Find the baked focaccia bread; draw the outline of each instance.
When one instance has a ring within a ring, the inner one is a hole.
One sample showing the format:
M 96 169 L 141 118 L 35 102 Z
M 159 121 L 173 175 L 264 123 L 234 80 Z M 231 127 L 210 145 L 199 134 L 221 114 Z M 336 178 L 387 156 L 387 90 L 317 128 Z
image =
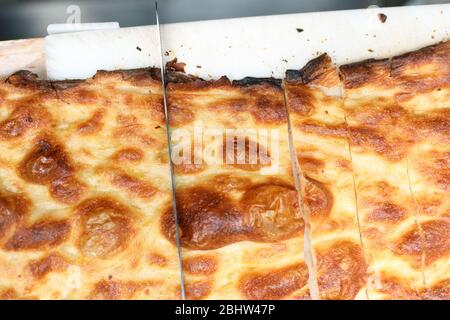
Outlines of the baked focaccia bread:
M 171 205 L 172 199 L 161 88 L 158 69 L 133 71 L 98 72 L 94 78 L 84 81 L 49 82 L 39 81 L 30 73 L 21 72 L 0 83 L 0 297 L 18 299 L 180 299 L 180 283 L 177 247 L 161 233 L 161 218 Z
M 345 100 L 344 104 L 348 122 L 362 239 L 368 261 L 370 278 L 368 289 L 369 298 L 402 299 L 449 298 L 449 224 L 448 187 L 446 181 L 448 175 L 449 127 L 448 99 L 449 71 L 449 44 L 445 43 L 388 60 L 368 61 L 340 67 L 344 82 Z
M 180 240 L 187 299 L 306 299 L 310 297 L 308 286 L 308 271 L 303 252 L 304 221 L 298 203 L 298 198 L 292 173 L 289 146 L 287 119 L 281 82 L 270 79 L 248 79 L 232 82 L 224 77 L 216 81 L 176 79 L 167 86 L 170 125 Z M 175 232 L 171 210 L 167 210 L 167 237 L 174 242 Z M 237 132 L 233 130 L 249 128 L 256 131 Z
M 366 299 L 367 266 L 361 244 L 352 172 L 352 161 L 350 153 L 345 115 L 341 93 L 341 85 L 337 70 L 328 55 L 324 54 L 313 60 L 299 71 L 289 70 L 285 82 L 285 88 L 293 142 L 299 174 L 304 211 L 307 213 L 311 227 L 311 246 L 315 259 L 315 278 L 317 282 L 320 299 Z

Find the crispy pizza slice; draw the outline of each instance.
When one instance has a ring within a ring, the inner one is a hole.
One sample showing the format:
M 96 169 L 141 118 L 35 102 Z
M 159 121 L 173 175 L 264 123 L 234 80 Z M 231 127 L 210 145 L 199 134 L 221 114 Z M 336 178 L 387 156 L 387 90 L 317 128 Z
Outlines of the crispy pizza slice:
M 315 273 L 320 299 L 366 299 L 367 266 L 360 238 L 350 155 L 347 129 L 341 94 L 341 85 L 337 71 L 329 56 L 325 54 L 311 61 L 300 71 L 288 70 L 285 81 L 285 89 L 293 143 L 299 174 L 303 207 L 311 227 L 311 247 L 315 256 Z
M 72 299 L 179 299 L 180 283 L 177 247 L 161 233 L 162 218 L 172 201 L 161 85 L 157 69 L 130 71 L 98 72 L 94 78 L 83 81 L 47 82 L 38 80 L 29 73 L 19 72 L 0 84 L 0 297 L 5 298 Z
M 417 238 L 420 233 L 420 228 L 417 222 L 417 209 L 410 189 L 408 170 L 408 155 L 414 144 L 415 128 L 410 126 L 408 119 L 408 111 L 398 104 L 395 93 L 395 88 L 390 75 L 390 60 L 370 60 L 339 67 L 344 83 L 344 106 L 349 138 L 362 241 L 368 265 L 368 278 L 367 290 L 369 299 L 418 299 L 418 293 L 424 282 L 422 263 L 423 245 Z
M 225 77 L 215 81 L 210 81 L 169 75 L 170 82 L 167 87 L 172 151 L 174 166 L 176 196 L 184 275 L 186 283 L 186 294 L 188 299 L 306 299 L 310 297 L 308 286 L 308 271 L 303 252 L 304 221 L 301 214 L 290 161 L 287 118 L 281 82 L 273 79 L 256 79 L 252 78 L 231 82 Z M 168 239 L 175 241 L 175 228 L 172 211 L 168 208 L 165 232 Z
M 424 249 L 423 256 L 425 284 L 419 291 L 419 297 L 426 299 L 450 299 L 450 142 L 450 42 L 446 42 L 393 58 L 390 73 L 395 90 L 395 102 L 408 120 L 409 130 L 408 138 L 413 142 L 408 154 L 408 167 L 410 186 L 417 208 L 420 231 L 409 233 L 405 240 L 404 245 L 409 248 L 411 254 L 420 257 L 422 253 L 418 249 L 423 242 Z

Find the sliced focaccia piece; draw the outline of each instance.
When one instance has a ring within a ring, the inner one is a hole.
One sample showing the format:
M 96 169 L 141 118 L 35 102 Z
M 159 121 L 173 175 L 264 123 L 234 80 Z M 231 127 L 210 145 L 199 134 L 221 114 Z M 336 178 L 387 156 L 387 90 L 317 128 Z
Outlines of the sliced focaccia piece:
M 408 236 L 405 244 L 412 254 L 420 257 L 421 253 L 417 248 L 423 243 L 425 248 L 423 259 L 424 266 L 425 284 L 419 291 L 419 297 L 426 299 L 450 299 L 450 142 L 450 41 L 393 58 L 391 65 L 391 76 L 395 90 L 395 102 L 403 111 L 409 125 L 408 138 L 412 144 L 408 154 L 408 169 L 411 189 L 417 206 L 419 224 L 421 229 L 419 233 L 412 232 Z
M 83 81 L 49 82 L 36 80 L 30 73 L 19 73 L 0 84 L 0 295 L 9 298 L 72 299 L 178 299 L 180 287 L 179 266 L 176 246 L 165 238 L 161 232 L 161 218 L 172 203 L 170 176 L 162 100 L 161 82 L 157 77 L 159 69 L 129 71 L 99 72 L 94 78 Z
M 285 82 L 285 88 L 293 142 L 299 170 L 303 207 L 308 214 L 311 227 L 311 247 L 315 255 L 316 275 L 320 298 L 325 299 L 366 299 L 367 264 L 366 264 L 360 238 L 352 173 L 352 168 L 340 82 L 337 71 L 330 58 L 325 54 L 311 61 L 300 71 L 288 70 Z
M 409 126 L 406 110 L 397 104 L 390 72 L 390 60 L 370 60 L 349 65 L 341 66 L 340 70 L 343 78 L 345 99 L 344 104 L 349 137 L 362 241 L 368 265 L 369 278 L 367 291 L 369 299 L 418 299 L 417 293 L 424 281 L 421 262 L 423 248 L 421 241 L 411 242 L 411 235 L 417 235 L 421 232 L 417 222 L 416 208 L 409 185 L 408 166 L 408 153 L 414 143 L 412 137 L 414 129 Z
M 180 76 L 168 75 L 171 82 L 167 86 L 172 152 L 174 167 L 176 196 L 184 274 L 186 283 L 186 294 L 188 299 L 279 299 L 308 298 L 308 273 L 303 254 L 303 236 L 304 222 L 299 209 L 297 194 L 292 173 L 289 151 L 287 116 L 280 81 L 272 79 L 257 79 L 249 78 L 231 83 L 225 76 L 217 81 L 204 81 Z M 166 236 L 174 242 L 175 228 L 171 210 L 167 210 Z

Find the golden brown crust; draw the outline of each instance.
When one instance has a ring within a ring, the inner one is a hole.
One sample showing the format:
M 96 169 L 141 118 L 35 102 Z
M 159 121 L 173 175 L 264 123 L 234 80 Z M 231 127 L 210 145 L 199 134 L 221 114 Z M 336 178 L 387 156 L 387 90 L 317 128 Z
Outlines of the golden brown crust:
M 242 79 L 231 81 L 228 77 L 224 76 L 216 80 L 203 80 L 203 79 L 182 73 L 168 72 L 168 90 L 184 90 L 188 91 L 193 90 L 209 90 L 215 88 L 219 89 L 236 88 L 268 88 L 273 87 L 281 90 L 281 79 L 271 78 L 264 78 L 246 77 Z
M 109 299 L 179 299 L 178 261 L 175 246 L 159 232 L 161 217 L 171 202 L 170 179 L 168 163 L 161 82 L 158 68 L 136 70 L 100 71 L 90 80 L 42 81 L 29 72 L 18 72 L 0 84 L 0 274 L 0 288 L 8 288 L 3 295 L 10 298 L 33 297 L 44 299 L 92 298 Z M 156 265 L 146 258 L 150 252 L 164 252 Z
M 265 242 L 275 242 L 299 236 L 302 232 L 304 226 L 303 219 L 295 212 L 298 206 L 296 193 L 292 186 L 279 184 L 275 182 L 260 185 L 254 184 L 245 188 L 239 202 L 233 200 L 225 193 L 218 191 L 212 182 L 208 180 L 207 187 L 198 185 L 193 188 L 177 189 L 177 210 L 181 235 L 180 239 L 182 247 L 200 250 L 210 250 L 220 248 L 233 243 L 242 241 Z M 175 241 L 172 209 L 168 208 L 164 217 L 163 231 L 170 240 Z M 274 217 L 264 217 L 265 213 L 275 209 Z
M 307 284 L 308 272 L 301 253 L 304 223 L 299 210 L 300 204 L 310 216 L 320 294 L 323 299 L 364 299 L 366 287 L 371 298 L 430 299 L 448 299 L 448 236 L 449 230 L 447 193 L 449 189 L 448 158 L 450 70 L 450 41 L 388 59 L 364 61 L 340 67 L 346 102 L 326 90 L 341 87 L 338 74 L 329 56 L 324 54 L 311 61 L 299 71 L 286 71 L 285 89 L 299 166 L 303 203 L 299 204 L 292 177 L 286 130 L 287 116 L 280 80 L 271 78 L 246 78 L 232 82 L 226 77 L 209 81 L 182 73 L 178 63 L 166 75 L 171 129 L 192 129 L 194 121 L 203 121 L 206 126 L 232 129 L 242 126 L 282 130 L 281 154 L 283 171 L 279 177 L 258 175 L 265 166 L 259 157 L 256 164 L 183 164 L 175 166 L 177 197 L 186 292 L 189 299 L 220 298 L 277 299 L 310 297 Z M 0 298 L 28 297 L 124 299 L 143 298 L 176 298 L 180 295 L 177 275 L 175 234 L 167 163 L 160 69 L 100 71 L 90 80 L 42 81 L 30 72 L 20 71 L 0 84 L 0 271 Z M 78 267 L 88 279 L 78 291 L 65 292 L 56 285 L 73 276 Z M 246 137 L 243 158 L 248 162 L 250 139 Z M 270 156 L 270 151 L 258 142 L 255 147 Z M 14 266 L 8 263 L 11 254 L 20 258 Z M 234 150 L 233 162 L 238 159 L 235 142 L 230 148 Z M 358 216 L 364 248 L 359 243 Z M 422 270 L 428 283 L 423 285 Z M 22 280 L 15 283 L 19 271 Z
M 340 67 L 340 71 L 343 81 L 345 87 L 349 89 L 354 89 L 370 85 L 385 87 L 389 86 L 389 82 L 387 80 L 390 74 L 390 63 L 391 63 L 389 59 L 382 59 L 380 60 L 371 59 L 341 66 Z
M 389 60 L 372 60 L 340 67 L 344 83 L 345 101 L 357 195 L 362 237 L 365 249 L 369 254 L 369 266 L 375 261 L 379 269 L 370 273 L 369 298 L 426 299 L 428 294 L 437 298 L 446 295 L 446 291 L 441 289 L 440 284 L 448 281 L 449 252 L 448 235 L 448 211 L 450 207 L 446 194 L 448 170 L 448 137 L 450 133 L 449 111 L 450 75 L 450 42 L 445 42 L 395 57 Z M 380 265 L 377 261 L 384 261 L 384 267 Z
M 222 153 L 222 163 L 214 164 L 203 161 L 194 164 L 196 149 L 189 147 L 191 154 L 186 158 L 191 164 L 179 164 L 175 166 L 175 177 L 180 236 L 188 296 L 192 299 L 203 299 L 270 298 L 274 299 L 291 298 L 308 291 L 306 269 L 301 252 L 296 251 L 302 247 L 304 223 L 298 209 L 298 200 L 290 170 L 287 124 L 287 116 L 280 81 L 272 78 L 246 78 L 235 82 L 223 77 L 217 80 L 207 81 L 198 79 L 188 82 L 175 83 L 169 82 L 167 87 L 170 122 L 173 132 L 179 128 L 192 134 L 188 142 L 193 141 L 194 125 L 200 122 L 207 128 L 219 129 L 223 135 L 216 140 Z M 263 159 L 273 154 L 272 147 L 257 137 L 245 136 L 243 150 L 238 147 L 236 136 L 226 139 L 225 130 L 247 129 L 276 130 L 280 136 L 280 172 L 264 175 L 260 170 L 269 168 L 271 163 L 264 163 Z M 173 241 L 175 230 L 172 210 L 168 207 L 162 228 L 164 234 Z M 250 163 L 250 144 L 258 153 L 254 163 Z M 206 151 L 214 146 L 215 141 L 206 140 L 203 147 Z M 264 264 L 265 272 L 253 272 L 252 268 Z M 237 162 L 238 154 L 244 163 Z M 290 273 L 284 276 L 282 270 L 286 270 Z M 252 289 L 253 282 L 259 287 Z
M 338 73 L 330 58 L 325 54 L 310 62 L 296 74 L 287 75 L 285 86 L 288 110 L 291 122 L 293 143 L 298 160 L 303 210 L 308 214 L 311 233 L 311 249 L 316 261 L 315 275 L 317 279 L 318 293 L 322 299 L 364 299 L 367 276 L 367 266 L 360 240 L 352 179 L 352 168 L 348 145 L 348 131 L 341 97 L 329 94 L 332 89 L 340 89 Z
M 198 77 L 182 72 L 173 71 L 169 70 L 166 70 L 165 77 L 166 84 L 171 83 L 185 83 L 199 81 L 204 81 L 202 78 Z
M 204 80 L 199 78 L 195 78 L 191 79 L 188 77 L 186 81 L 180 80 L 182 81 L 168 81 L 167 86 L 168 91 L 174 90 L 181 91 L 194 91 L 192 90 L 204 91 L 215 88 L 227 88 L 231 87 L 231 82 L 225 75 L 217 80 Z M 177 73 L 180 75 L 185 76 L 185 74 Z
M 306 265 L 304 263 L 300 264 L 289 265 L 282 268 L 249 273 L 243 275 L 240 280 L 240 289 L 243 295 L 246 299 L 257 300 L 276 300 L 281 299 L 303 288 L 307 284 L 308 274 Z
M 367 279 L 367 264 L 364 256 L 363 249 L 360 242 L 356 242 L 345 240 L 335 240 L 331 245 L 327 245 L 323 248 L 318 246 L 316 250 L 317 260 L 317 269 L 319 290 L 323 299 L 336 300 L 353 300 L 361 290 L 365 288 Z
M 421 68 L 429 64 L 434 64 L 434 68 L 430 69 L 428 75 L 437 78 L 444 76 L 444 81 L 446 76 L 448 76 L 449 70 L 448 62 L 450 49 L 450 41 L 446 41 L 435 45 L 428 46 L 415 51 L 406 53 L 392 58 L 391 69 L 390 76 L 396 78 L 412 76 L 410 77 L 418 76 L 422 73 L 422 77 L 427 74 L 420 72 Z M 412 73 L 413 69 L 417 72 Z
M 286 73 L 285 81 L 291 83 L 296 83 L 300 82 L 306 85 L 319 85 L 330 88 L 330 87 L 339 86 L 339 80 L 338 75 L 336 72 L 336 67 L 332 63 L 331 58 L 325 53 L 308 62 L 302 69 L 298 71 L 294 70 L 287 70 Z
M 51 82 L 44 80 L 39 80 L 37 75 L 29 71 L 22 70 L 13 74 L 6 79 L 5 82 L 19 88 L 22 88 L 38 90 L 51 90 Z
M 241 81 L 231 82 L 226 76 L 219 79 L 207 81 L 199 80 L 177 83 L 169 82 L 167 86 L 167 93 L 171 98 L 169 102 L 169 119 L 172 126 L 178 127 L 184 124 L 189 124 L 195 121 L 196 113 L 212 112 L 218 110 L 229 115 L 227 119 L 222 119 L 230 121 L 229 129 L 234 127 L 230 120 L 233 118 L 239 118 L 243 110 L 250 113 L 256 123 L 262 124 L 266 123 L 271 126 L 275 126 L 281 124 L 285 124 L 287 118 L 282 91 L 278 84 L 279 81 L 274 79 L 246 79 Z M 207 105 L 196 106 L 197 102 L 209 94 L 213 101 Z

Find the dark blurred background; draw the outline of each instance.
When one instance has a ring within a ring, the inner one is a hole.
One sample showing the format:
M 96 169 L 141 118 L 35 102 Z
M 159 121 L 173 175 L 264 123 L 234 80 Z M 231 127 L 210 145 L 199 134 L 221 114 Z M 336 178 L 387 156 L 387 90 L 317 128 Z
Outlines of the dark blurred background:
M 45 36 L 47 25 L 51 23 L 65 23 L 71 14 L 66 12 L 69 6 L 76 5 L 81 9 L 81 22 L 101 22 L 118 21 L 122 27 L 154 24 L 154 0 L 76 0 L 72 1 L 60 0 L 0 0 L 0 40 L 27 38 Z M 381 7 L 391 6 L 446 3 L 450 1 L 430 0 L 159 0 L 160 12 L 160 17 L 163 23 L 251 16 L 306 12 L 351 9 L 366 8 L 370 5 L 377 5 Z

